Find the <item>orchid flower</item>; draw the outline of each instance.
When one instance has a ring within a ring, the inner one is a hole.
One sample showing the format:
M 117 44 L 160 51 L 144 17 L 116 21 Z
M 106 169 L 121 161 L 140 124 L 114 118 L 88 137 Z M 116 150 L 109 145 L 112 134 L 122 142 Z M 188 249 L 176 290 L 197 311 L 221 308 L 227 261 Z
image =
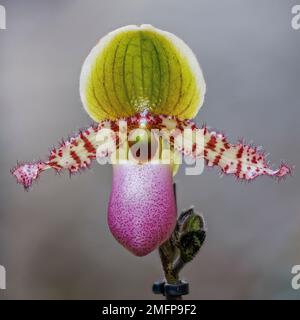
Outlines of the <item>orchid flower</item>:
M 18 164 L 12 171 L 18 182 L 28 189 L 44 170 L 53 169 L 57 172 L 67 170 L 72 174 L 89 167 L 94 159 L 112 159 L 123 160 L 113 163 L 113 180 L 108 209 L 108 225 L 115 238 L 126 248 L 138 257 L 150 253 L 169 238 L 176 225 L 176 205 L 173 189 L 173 176 L 178 168 L 175 159 L 181 154 L 196 159 L 203 159 L 207 165 L 219 167 L 222 173 L 231 175 L 246 181 L 252 180 L 261 175 L 282 178 L 292 171 L 285 163 L 275 170 L 269 166 L 263 153 L 253 146 L 239 142 L 235 144 L 230 143 L 223 134 L 211 130 L 206 126 L 198 127 L 192 120 L 197 114 L 204 101 L 206 86 L 201 69 L 195 56 L 189 47 L 175 35 L 155 28 L 149 25 L 123 27 L 108 34 L 93 48 L 83 64 L 80 79 L 80 95 L 85 110 L 96 123 L 90 127 L 81 131 L 51 151 L 47 160 L 24 164 Z M 138 142 L 148 149 L 151 144 L 151 156 L 140 158 L 130 150 Z M 199 141 L 193 136 L 184 143 L 178 138 L 183 131 L 188 129 L 196 132 L 204 147 L 198 149 Z M 162 164 L 162 149 L 170 145 L 171 162 Z M 129 136 L 139 128 L 145 132 L 136 134 L 130 141 Z M 152 130 L 158 130 L 159 134 L 151 134 Z

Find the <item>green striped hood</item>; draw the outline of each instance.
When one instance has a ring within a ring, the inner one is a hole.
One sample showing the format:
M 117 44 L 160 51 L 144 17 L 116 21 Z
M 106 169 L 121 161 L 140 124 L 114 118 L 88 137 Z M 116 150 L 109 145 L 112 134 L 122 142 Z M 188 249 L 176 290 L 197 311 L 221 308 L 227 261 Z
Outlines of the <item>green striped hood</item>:
M 80 93 L 83 104 L 89 115 L 96 121 L 107 119 L 116 119 L 133 115 L 138 112 L 147 111 L 157 114 L 173 115 L 182 118 L 194 118 L 203 103 L 206 88 L 202 72 L 196 58 L 190 48 L 180 39 L 171 33 L 160 30 L 148 25 L 136 26 L 130 25 L 116 30 L 103 37 L 91 51 L 83 65 L 80 80 Z

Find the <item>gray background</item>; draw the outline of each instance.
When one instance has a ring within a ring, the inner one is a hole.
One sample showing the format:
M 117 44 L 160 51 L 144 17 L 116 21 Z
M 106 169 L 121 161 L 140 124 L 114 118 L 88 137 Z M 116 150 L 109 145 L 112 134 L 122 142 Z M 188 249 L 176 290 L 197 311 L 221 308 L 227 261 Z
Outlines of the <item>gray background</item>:
M 29 161 L 45 157 L 50 147 L 91 121 L 81 106 L 78 90 L 78 82 L 81 65 L 92 46 L 106 33 L 123 25 L 148 23 L 174 33 L 186 41 L 196 54 L 202 66 L 208 89 L 205 103 L 196 120 L 199 124 L 203 122 L 226 132 L 231 141 L 244 137 L 264 146 L 270 154 L 270 160 L 279 163 L 282 158 L 297 166 L 300 162 L 299 144 L 300 51 L 300 32 L 291 28 L 291 8 L 298 1 L 261 0 L 251 1 L 225 0 L 221 1 L 127 0 L 98 1 L 94 0 L 71 0 L 41 1 L 1 0 L 7 11 L 7 31 L 0 30 L 0 154 L 0 263 L 7 268 L 7 291 L 0 291 L 0 298 L 59 299 L 67 298 L 128 299 L 154 298 L 150 289 L 153 281 L 162 277 L 157 251 L 144 258 L 135 257 L 123 249 L 110 234 L 106 221 L 106 209 L 111 186 L 111 167 L 95 165 L 89 172 L 69 178 L 67 174 L 57 176 L 51 172 L 43 175 L 31 192 L 25 193 L 10 175 L 9 170 L 18 160 Z M 299 169 L 295 171 L 294 176 L 278 184 L 270 178 L 259 178 L 250 184 L 240 183 L 231 177 L 220 178 L 216 169 L 207 170 L 200 176 L 185 176 L 182 168 L 177 176 L 179 209 L 187 208 L 192 204 L 205 215 L 208 228 L 207 242 L 200 255 L 181 274 L 191 282 L 191 298 L 233 299 L 300 298 L 300 292 L 291 288 L 291 266 L 300 263 L 300 228 Z

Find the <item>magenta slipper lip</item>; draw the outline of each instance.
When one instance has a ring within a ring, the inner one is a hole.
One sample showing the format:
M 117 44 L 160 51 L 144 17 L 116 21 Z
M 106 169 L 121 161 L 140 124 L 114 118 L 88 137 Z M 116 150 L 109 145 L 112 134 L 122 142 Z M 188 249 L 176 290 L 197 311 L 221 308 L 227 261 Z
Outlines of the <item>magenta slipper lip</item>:
M 154 250 L 169 238 L 175 227 L 176 221 L 176 205 L 173 188 L 173 183 L 172 170 L 169 164 L 150 163 L 142 164 L 137 164 L 126 162 L 113 166 L 113 175 L 112 190 L 110 196 L 108 210 L 108 224 L 111 231 L 118 242 L 131 252 L 137 256 L 145 256 Z

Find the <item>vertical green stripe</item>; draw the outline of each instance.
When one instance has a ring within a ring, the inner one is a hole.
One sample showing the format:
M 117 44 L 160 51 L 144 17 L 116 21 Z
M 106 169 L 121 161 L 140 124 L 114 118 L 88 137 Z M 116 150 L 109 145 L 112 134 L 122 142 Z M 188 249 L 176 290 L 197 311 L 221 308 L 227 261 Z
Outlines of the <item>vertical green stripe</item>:
M 152 29 L 137 28 L 136 30 L 121 31 L 115 35 L 99 53 L 92 64 L 91 73 L 86 82 L 86 100 L 88 105 L 87 109 L 93 117 L 100 120 L 109 117 L 113 119 L 128 116 L 146 109 L 155 113 L 169 114 L 189 118 L 194 116 L 199 102 L 201 93 L 196 82 L 195 72 L 190 66 L 188 57 L 184 56 L 172 40 L 163 34 Z

